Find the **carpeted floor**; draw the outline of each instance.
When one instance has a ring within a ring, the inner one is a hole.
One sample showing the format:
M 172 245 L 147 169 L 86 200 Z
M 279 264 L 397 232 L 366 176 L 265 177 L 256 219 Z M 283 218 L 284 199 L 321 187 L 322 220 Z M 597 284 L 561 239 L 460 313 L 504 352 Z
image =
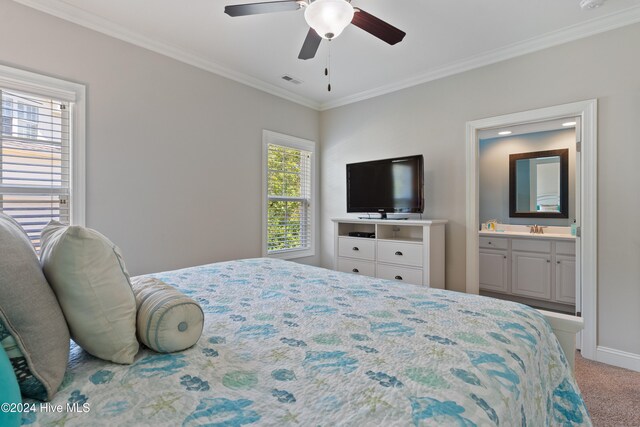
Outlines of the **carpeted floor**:
M 640 427 L 640 373 L 584 359 L 577 351 L 575 373 L 578 385 L 583 395 L 594 425 L 598 427 Z

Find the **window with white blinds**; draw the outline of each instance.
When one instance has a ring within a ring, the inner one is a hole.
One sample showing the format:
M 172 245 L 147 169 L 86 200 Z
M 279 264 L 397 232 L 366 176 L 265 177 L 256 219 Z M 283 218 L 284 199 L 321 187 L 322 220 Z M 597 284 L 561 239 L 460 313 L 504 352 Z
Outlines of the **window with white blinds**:
M 286 257 L 307 256 L 313 253 L 313 212 L 312 207 L 313 193 L 313 170 L 313 143 L 301 140 L 308 144 L 288 144 L 286 139 L 273 138 L 272 133 L 272 142 L 265 142 L 266 158 L 266 255 L 282 255 Z
M 0 87 L 0 98 L 3 104 L 0 113 L 2 125 L 0 135 L 0 211 L 14 218 L 24 228 L 36 249 L 40 249 L 40 234 L 43 227 L 52 219 L 68 223 L 70 218 L 70 131 L 69 102 L 53 98 Z

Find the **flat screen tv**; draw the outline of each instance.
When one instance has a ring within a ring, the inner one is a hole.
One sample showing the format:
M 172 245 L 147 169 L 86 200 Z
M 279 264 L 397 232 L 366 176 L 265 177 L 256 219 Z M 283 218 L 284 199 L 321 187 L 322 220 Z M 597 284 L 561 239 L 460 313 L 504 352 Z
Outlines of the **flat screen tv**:
M 424 185 L 424 160 L 422 155 L 411 156 L 349 164 L 346 165 L 347 187 L 347 212 L 380 213 L 382 218 L 386 218 L 386 213 L 422 213 L 424 209 L 423 189 Z

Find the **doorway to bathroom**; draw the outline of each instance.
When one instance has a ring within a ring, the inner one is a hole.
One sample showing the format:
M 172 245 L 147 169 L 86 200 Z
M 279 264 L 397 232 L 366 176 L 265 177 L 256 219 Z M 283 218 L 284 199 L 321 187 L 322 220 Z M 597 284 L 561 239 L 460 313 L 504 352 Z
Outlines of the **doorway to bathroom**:
M 578 343 L 584 357 L 594 358 L 596 347 L 596 213 L 596 101 L 592 100 L 467 122 L 467 292 L 516 301 L 538 308 L 582 316 L 585 326 Z
M 480 240 L 479 245 L 479 294 L 519 302 L 536 308 L 574 315 L 580 313 L 580 300 L 579 259 L 576 255 L 577 221 L 579 206 L 576 202 L 576 190 L 579 186 L 579 154 L 576 129 L 579 119 L 575 117 L 565 117 L 559 119 L 480 130 L 479 135 L 478 171 Z

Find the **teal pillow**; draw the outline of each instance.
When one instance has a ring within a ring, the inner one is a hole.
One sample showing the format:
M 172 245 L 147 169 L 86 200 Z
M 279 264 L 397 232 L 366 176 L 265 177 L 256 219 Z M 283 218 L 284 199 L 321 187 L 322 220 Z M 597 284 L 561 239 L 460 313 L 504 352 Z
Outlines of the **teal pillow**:
M 29 366 L 26 358 L 16 342 L 16 341 L 2 319 L 2 313 L 0 313 L 0 347 L 9 359 L 22 394 L 28 397 L 40 400 L 47 400 L 47 390 L 39 379 L 35 377 Z
M 17 411 L 15 407 L 11 408 L 12 404 L 20 404 L 22 401 L 20 391 L 14 371 L 10 361 L 4 349 L 0 345 L 0 383 L 3 387 L 0 387 L 0 403 L 2 407 L 0 410 L 0 426 L 12 427 L 21 425 L 21 413 Z M 8 403 L 9 408 L 15 411 L 8 411 L 6 407 Z

